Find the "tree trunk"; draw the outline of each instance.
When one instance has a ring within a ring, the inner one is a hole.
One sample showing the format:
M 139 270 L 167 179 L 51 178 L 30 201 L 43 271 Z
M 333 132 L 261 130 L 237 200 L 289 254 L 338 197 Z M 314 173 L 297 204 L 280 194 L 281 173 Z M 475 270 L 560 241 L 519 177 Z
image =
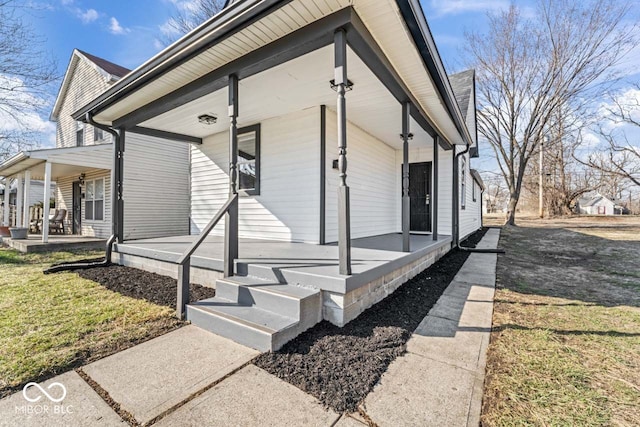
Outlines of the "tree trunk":
M 515 226 L 515 217 L 516 209 L 519 197 L 519 194 L 514 194 L 512 193 L 509 200 L 508 207 L 505 220 L 505 225 L 510 225 Z

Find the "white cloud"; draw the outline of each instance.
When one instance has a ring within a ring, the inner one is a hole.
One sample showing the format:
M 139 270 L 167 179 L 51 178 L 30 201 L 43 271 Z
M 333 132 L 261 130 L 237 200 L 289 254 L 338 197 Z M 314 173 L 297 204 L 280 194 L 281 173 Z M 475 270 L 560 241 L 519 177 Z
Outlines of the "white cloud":
M 431 8 L 437 15 L 460 14 L 469 12 L 486 11 L 495 11 L 507 9 L 510 4 L 508 0 L 431 0 L 430 4 Z
M 163 35 L 168 36 L 173 36 L 179 34 L 179 31 L 178 31 L 173 23 L 173 17 L 158 27 Z
M 89 9 L 85 11 L 80 10 L 82 9 L 78 9 L 77 8 L 76 13 L 78 17 L 83 23 L 84 24 L 88 24 L 92 22 L 98 20 L 99 16 L 98 12 L 94 9 Z
M 121 35 L 129 32 L 130 30 L 127 28 L 122 27 L 118 21 L 115 17 L 110 17 L 110 22 L 109 31 L 113 34 L 117 35 Z
M 69 5 L 73 4 L 74 0 L 61 0 L 61 4 L 66 6 Z

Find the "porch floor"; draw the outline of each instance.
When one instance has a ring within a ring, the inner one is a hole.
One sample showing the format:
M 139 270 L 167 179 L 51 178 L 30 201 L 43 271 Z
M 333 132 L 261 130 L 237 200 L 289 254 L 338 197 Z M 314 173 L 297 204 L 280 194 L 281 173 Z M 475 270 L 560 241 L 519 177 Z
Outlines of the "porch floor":
M 41 252 L 49 252 L 69 250 L 94 250 L 104 249 L 106 244 L 106 239 L 74 235 L 50 235 L 47 243 L 43 243 L 41 235 L 32 234 L 26 239 L 15 240 L 10 238 L 1 238 L 3 243 L 7 244 L 10 247 L 24 253 Z
M 312 284 L 316 288 L 339 291 L 350 291 L 402 267 L 450 243 L 451 236 L 439 236 L 436 242 L 431 235 L 411 234 L 411 252 L 402 252 L 402 234 L 394 233 L 352 240 L 352 276 L 339 275 L 337 244 L 324 245 L 241 238 L 239 244 L 239 258 L 236 264 L 237 275 L 252 275 L 252 269 L 268 269 L 282 283 Z M 147 258 L 174 264 L 196 236 L 178 236 L 130 241 L 115 246 L 118 253 Z M 191 262 L 192 267 L 223 271 L 223 236 L 209 236 L 195 253 Z

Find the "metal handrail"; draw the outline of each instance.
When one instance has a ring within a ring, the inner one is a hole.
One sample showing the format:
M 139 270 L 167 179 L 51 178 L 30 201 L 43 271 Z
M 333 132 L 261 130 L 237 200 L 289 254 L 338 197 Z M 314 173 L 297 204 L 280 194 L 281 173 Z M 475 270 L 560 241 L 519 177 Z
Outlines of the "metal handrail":
M 213 229 L 227 212 L 238 204 L 238 194 L 233 194 L 202 231 L 199 236 L 180 257 L 177 262 L 178 266 L 178 273 L 177 312 L 177 316 L 182 319 L 184 317 L 186 305 L 189 301 L 190 269 L 190 261 L 191 257 Z
M 187 260 L 197 249 L 212 230 L 222 218 L 223 216 L 238 199 L 238 195 L 234 194 L 223 206 L 203 230 L 200 235 L 183 254 L 179 259 L 177 263 L 181 265 L 185 263 Z

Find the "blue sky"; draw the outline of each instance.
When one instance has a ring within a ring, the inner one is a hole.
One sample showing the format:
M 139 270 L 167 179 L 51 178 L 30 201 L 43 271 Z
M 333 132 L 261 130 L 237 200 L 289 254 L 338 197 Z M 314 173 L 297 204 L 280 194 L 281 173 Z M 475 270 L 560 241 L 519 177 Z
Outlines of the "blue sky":
M 175 10 L 188 4 L 190 0 L 15 0 L 18 2 L 27 1 L 38 7 L 27 16 L 35 30 L 43 37 L 43 50 L 57 59 L 60 76 L 64 73 L 73 49 L 78 48 L 129 68 L 135 68 L 163 48 L 161 40 L 168 19 Z M 428 21 L 435 40 L 448 72 L 461 71 L 464 67 L 461 51 L 464 41 L 464 30 L 472 29 L 482 32 L 485 28 L 487 11 L 497 11 L 507 9 L 511 0 L 421 0 Z M 490 158 L 492 154 L 489 147 L 485 145 L 483 158 L 475 161 L 478 169 L 496 169 Z M 48 136 L 43 139 L 43 145 L 51 145 L 55 140 L 53 124 L 46 124 L 47 117 L 42 117 L 43 124 L 47 129 Z M 523 7 L 525 12 L 534 10 L 534 0 L 515 0 L 516 4 Z M 635 70 L 640 69 L 640 51 L 628 58 L 627 65 L 635 65 Z M 51 90 L 57 92 L 57 87 Z

